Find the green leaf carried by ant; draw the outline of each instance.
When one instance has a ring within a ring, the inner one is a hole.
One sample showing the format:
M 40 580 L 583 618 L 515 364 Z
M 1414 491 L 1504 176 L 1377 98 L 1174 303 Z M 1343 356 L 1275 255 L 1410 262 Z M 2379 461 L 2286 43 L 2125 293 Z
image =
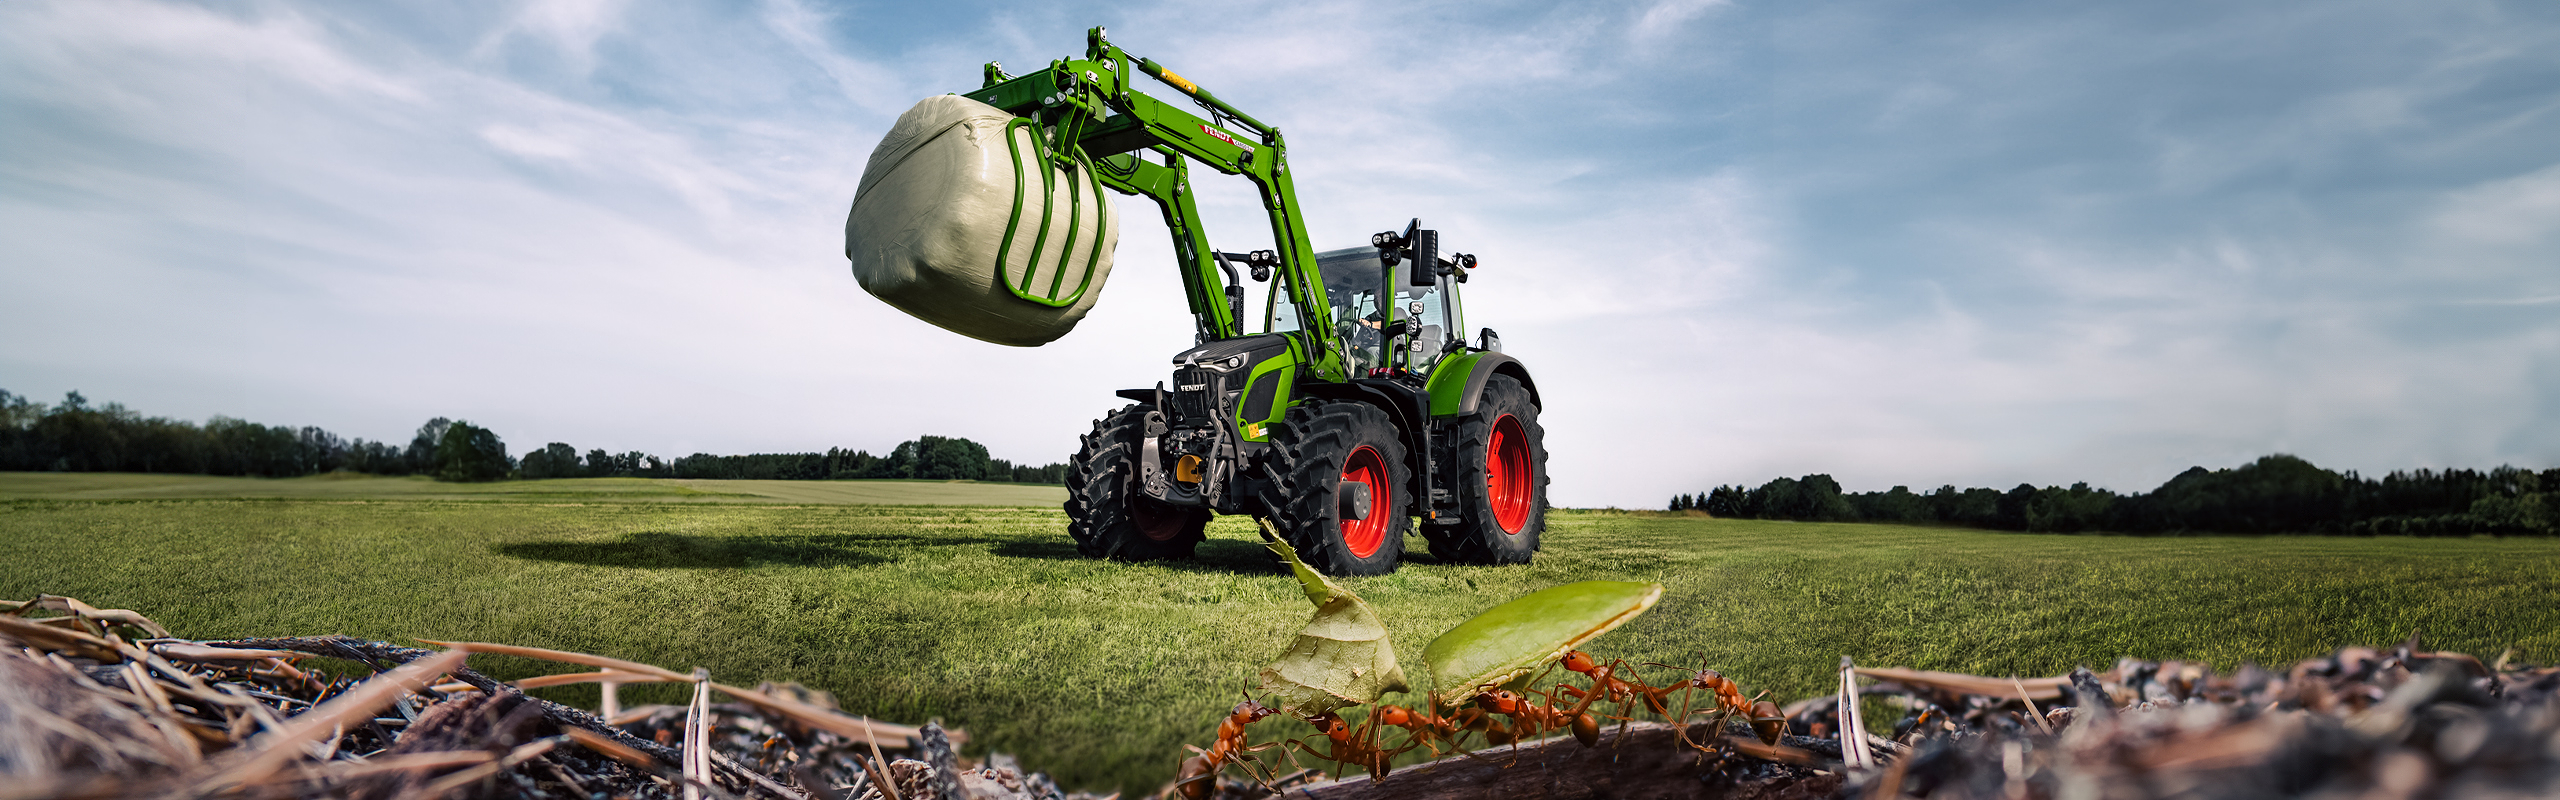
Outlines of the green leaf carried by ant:
M 1659 583 L 1612 581 L 1584 581 L 1543 589 L 1490 608 L 1445 632 L 1426 647 L 1425 657 L 1440 703 L 1456 705 L 1486 691 L 1523 680 L 1534 670 L 1557 661 L 1578 646 L 1644 613 L 1659 600 L 1665 588 Z
M 1410 690 L 1378 613 L 1360 597 L 1309 568 L 1290 545 L 1275 534 L 1267 521 L 1261 523 L 1266 546 L 1287 563 L 1317 610 L 1292 644 L 1277 660 L 1260 672 L 1255 691 L 1275 694 L 1281 711 L 1301 717 L 1312 717 L 1344 707 L 1374 702 L 1382 693 Z

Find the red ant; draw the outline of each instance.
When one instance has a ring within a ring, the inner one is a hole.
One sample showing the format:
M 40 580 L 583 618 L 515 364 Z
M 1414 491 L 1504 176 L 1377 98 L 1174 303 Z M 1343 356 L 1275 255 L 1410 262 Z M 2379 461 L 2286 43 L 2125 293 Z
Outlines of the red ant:
M 1707 689 L 1714 699 L 1715 715 L 1711 724 L 1714 731 L 1721 731 L 1726 720 L 1739 714 L 1749 720 L 1755 735 L 1765 743 L 1775 744 L 1786 731 L 1786 721 L 1780 708 L 1772 701 L 1747 699 L 1737 683 L 1702 665 L 1691 677 L 1665 688 Z M 1688 694 L 1684 691 L 1680 712 L 1676 719 L 1684 722 L 1691 714 Z M 1680 735 L 1683 743 L 1702 751 L 1709 749 L 1688 739 L 1687 729 L 1683 727 Z M 1676 669 L 1670 665 L 1654 663 L 1649 665 Z
M 1443 753 L 1440 744 L 1445 742 L 1456 752 L 1472 757 L 1473 753 L 1460 745 L 1460 737 L 1470 731 L 1482 731 L 1492 744 L 1507 744 L 1515 740 L 1511 727 L 1491 717 L 1482 707 L 1458 708 L 1436 715 L 1430 710 L 1441 706 L 1435 693 L 1427 707 L 1412 709 L 1391 705 L 1379 706 L 1375 717 L 1381 725 L 1405 728 L 1409 734 L 1406 751 L 1415 746 L 1427 747 L 1436 758 Z
M 1390 760 L 1419 745 L 1421 741 L 1411 741 L 1399 747 L 1381 748 L 1376 745 L 1376 737 L 1384 712 L 1372 714 L 1365 723 L 1356 729 L 1329 710 L 1306 719 L 1330 740 L 1329 752 L 1320 752 L 1302 740 L 1289 742 L 1321 759 L 1339 764 L 1357 764 L 1368 770 L 1373 779 L 1383 779 L 1391 769 Z
M 1606 665 L 1600 665 L 1587 653 L 1576 650 L 1568 653 L 1557 662 L 1567 670 L 1584 675 L 1593 681 L 1594 688 L 1610 701 L 1623 707 L 1627 703 L 1640 699 L 1655 715 L 1668 715 L 1668 708 L 1664 698 L 1672 691 L 1680 687 L 1678 683 L 1657 688 L 1646 685 L 1640 679 L 1631 681 L 1616 677 L 1624 663 L 1616 659 Z M 1583 699 L 1589 693 L 1582 689 L 1560 685 L 1560 693 L 1575 699 Z
M 1248 746 L 1245 727 L 1275 713 L 1273 709 L 1263 706 L 1248 695 L 1219 725 L 1216 738 L 1210 748 L 1184 760 L 1178 771 L 1177 788 L 1182 797 L 1188 800 L 1202 800 L 1212 793 L 1216 783 L 1215 774 L 1231 759 L 1241 758 L 1250 759 L 1249 753 L 1267 748 L 1273 745 Z
M 1409 734 L 1409 742 L 1428 747 L 1435 757 L 1441 752 L 1436 742 L 1447 741 L 1454 747 L 1459 733 L 1469 728 L 1468 721 L 1455 714 L 1442 716 L 1433 714 L 1427 709 L 1410 709 L 1393 705 L 1382 705 L 1377 708 L 1376 718 L 1381 725 L 1405 728 Z M 1481 712 L 1474 722 L 1481 723 Z
M 1570 709 L 1558 708 L 1550 704 L 1540 704 L 1522 695 L 1501 689 L 1496 689 L 1481 696 L 1478 704 L 1494 713 L 1511 717 L 1513 724 L 1508 736 L 1514 740 L 1533 738 L 1543 730 L 1569 730 L 1585 747 L 1596 745 L 1598 733 L 1597 721 L 1583 710 L 1596 695 L 1586 695 L 1581 702 Z

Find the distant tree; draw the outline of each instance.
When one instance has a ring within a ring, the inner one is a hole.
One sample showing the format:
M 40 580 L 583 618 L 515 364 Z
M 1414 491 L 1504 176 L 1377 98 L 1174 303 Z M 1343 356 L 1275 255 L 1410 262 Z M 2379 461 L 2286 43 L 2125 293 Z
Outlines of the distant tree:
M 1704 504 L 1704 510 L 1713 517 L 1732 519 L 1748 518 L 1750 502 L 1749 491 L 1738 485 L 1720 485 L 1710 491 Z
M 445 434 L 452 423 L 450 419 L 436 416 L 420 427 L 413 437 L 405 453 L 412 474 L 435 474 L 438 470 L 438 453 Z
M 983 479 L 987 476 L 988 452 L 984 446 L 964 438 L 948 438 L 928 435 L 902 444 L 893 452 L 891 459 L 904 467 L 902 477 L 928 480 Z
M 520 476 L 528 480 L 579 477 L 583 474 L 576 449 L 564 443 L 552 442 L 542 448 L 526 452 L 521 460 L 519 470 Z
M 1845 498 L 1840 484 L 1829 474 L 1805 475 L 1799 482 L 1799 509 L 1795 519 L 1814 521 L 1852 521 L 1858 518 L 1854 509 Z
M 497 480 L 505 477 L 512 467 L 503 443 L 495 433 L 463 421 L 453 421 L 446 427 L 436 450 L 437 469 L 434 474 L 438 480 L 460 482 Z
M 2467 514 L 2494 531 L 2548 536 L 2560 533 L 2560 493 L 2536 492 L 2512 496 L 2494 495 L 2476 499 Z
M 358 439 L 350 445 L 347 458 L 347 470 L 355 472 L 386 475 L 402 475 L 411 474 L 410 466 L 402 450 L 387 443 Z
M 2112 491 L 2093 489 L 2083 481 L 2068 488 L 2048 487 L 2038 491 L 2025 510 L 2025 529 L 2031 531 L 2068 533 L 2106 529 L 2116 516 L 2115 508 L 2119 498 Z
M 1886 492 L 1868 492 L 1851 496 L 1852 505 L 1856 510 L 1856 518 L 1866 521 L 1912 523 L 1936 521 L 1927 499 L 1910 491 L 1907 486 L 1896 485 Z
M 2214 470 L 2193 466 L 2149 493 L 2128 499 L 2118 517 L 2120 529 L 2144 532 L 2205 532 L 2250 533 L 2337 531 L 2343 528 L 2348 510 L 2356 504 L 2345 476 L 2315 466 L 2297 457 L 2276 453 L 2235 469 Z M 2470 501 L 2481 495 L 2463 491 L 2418 504 L 2420 508 L 2455 513 L 2467 511 Z

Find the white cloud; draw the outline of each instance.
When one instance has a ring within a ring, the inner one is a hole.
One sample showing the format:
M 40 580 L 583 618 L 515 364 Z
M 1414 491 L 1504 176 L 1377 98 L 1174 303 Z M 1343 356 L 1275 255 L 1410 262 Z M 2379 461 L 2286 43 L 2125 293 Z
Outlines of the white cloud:
M 796 0 L 766 0 L 763 18 L 765 25 L 801 56 L 822 70 L 845 97 L 871 112 L 897 114 L 915 99 L 897 74 L 877 64 L 845 55 L 826 39 L 825 26 L 832 16 L 811 9 Z
M 1732 5 L 1729 0 L 1660 0 L 1647 6 L 1630 27 L 1629 39 L 1641 48 L 1650 48 L 1681 34 L 1685 25 L 1712 10 Z
M 600 40 L 617 29 L 626 3 L 622 0 L 523 0 L 518 12 L 505 26 L 489 33 L 476 50 L 477 55 L 486 59 L 517 37 L 528 37 L 543 41 L 569 63 L 576 74 L 586 75 L 596 67 L 595 47 Z
M 2541 244 L 2560 232 L 2560 163 L 2528 173 L 2492 181 L 2450 193 L 2431 221 L 2437 230 L 2467 243 L 2506 246 Z

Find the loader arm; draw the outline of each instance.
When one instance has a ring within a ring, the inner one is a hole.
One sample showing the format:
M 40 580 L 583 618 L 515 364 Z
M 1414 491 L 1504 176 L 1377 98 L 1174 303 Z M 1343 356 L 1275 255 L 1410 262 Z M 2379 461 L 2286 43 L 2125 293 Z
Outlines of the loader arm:
M 1190 310 L 1203 341 L 1245 336 L 1246 324 L 1225 296 L 1218 261 L 1193 199 L 1187 162 L 1197 162 L 1221 173 L 1244 176 L 1255 184 L 1269 219 L 1284 286 L 1306 324 L 1301 334 L 1317 374 L 1335 382 L 1347 378 L 1315 252 L 1307 234 L 1288 167 L 1286 143 L 1279 129 L 1263 124 L 1153 61 L 1134 57 L 1107 41 L 1099 27 L 1089 30 L 1086 58 L 1053 61 L 1047 68 L 1021 76 L 1006 75 L 998 64 L 986 65 L 986 86 L 962 96 L 1009 111 L 1030 125 L 1047 161 L 1067 171 L 1090 170 L 1103 186 L 1156 201 L 1172 237 Z M 1139 73 L 1180 92 L 1208 116 L 1139 92 L 1131 85 Z

